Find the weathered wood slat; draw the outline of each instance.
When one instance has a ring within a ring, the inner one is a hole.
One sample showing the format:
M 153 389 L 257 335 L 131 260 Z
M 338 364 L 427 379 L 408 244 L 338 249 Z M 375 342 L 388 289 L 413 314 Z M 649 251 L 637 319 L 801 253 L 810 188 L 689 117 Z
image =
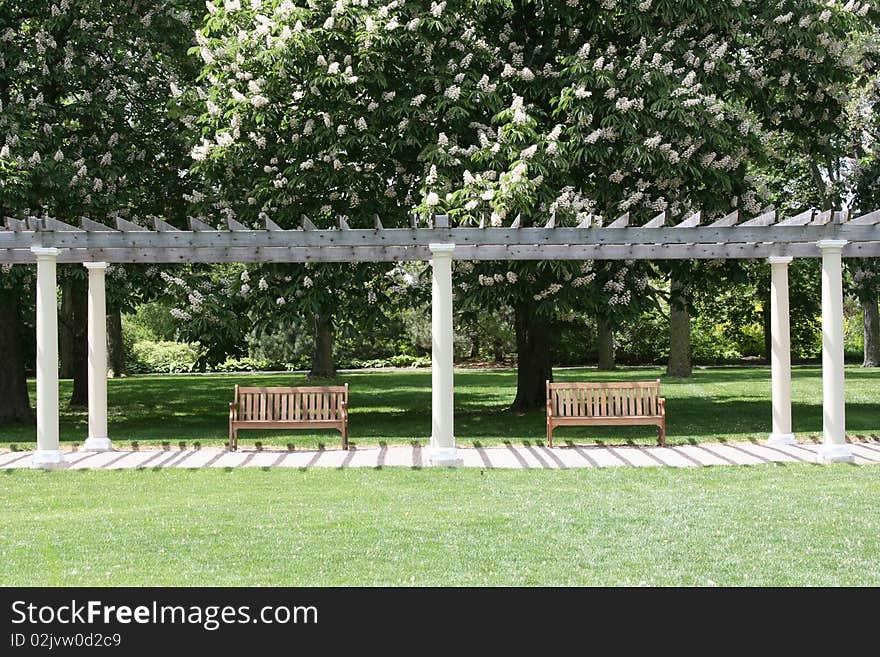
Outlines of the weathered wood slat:
M 742 230 L 743 227 L 764 226 L 771 226 L 776 220 L 776 210 L 772 210 L 740 224 L 737 230 Z
M 115 217 L 116 230 L 129 233 L 133 232 L 137 233 L 150 232 L 147 228 L 144 227 L 119 217 Z
M 776 224 L 778 226 L 787 226 L 806 225 L 811 223 L 814 217 L 815 212 L 812 208 L 797 215 L 783 219 Z
M 176 232 L 181 230 L 164 221 L 158 217 L 151 217 L 151 222 L 154 230 L 164 232 Z
M 660 228 L 664 226 L 666 222 L 667 215 L 665 211 L 664 211 L 647 222 L 642 228 Z
M 631 213 L 627 212 L 617 218 L 608 225 L 607 228 L 623 228 L 628 227 Z
M 318 229 L 313 222 L 305 215 L 301 215 L 300 224 L 302 229 L 308 231 L 314 231 Z
M 101 232 L 115 232 L 115 229 L 102 223 L 96 222 L 87 218 L 83 217 L 80 221 L 81 228 L 86 231 Z
M 17 232 L 24 231 L 28 230 L 27 225 L 27 221 L 10 217 L 5 217 L 4 220 L 5 225 L 8 230 Z
M 850 220 L 846 223 L 849 225 L 871 225 L 880 224 L 880 210 L 876 210 L 874 211 Z
M 695 227 L 700 225 L 702 213 L 698 211 L 688 217 L 678 224 L 675 225 L 675 228 L 688 228 Z
M 734 210 L 734 211 L 716 220 L 710 224 L 710 227 L 726 227 L 735 226 L 738 222 L 739 218 L 739 214 L 738 210 Z
M 215 231 L 217 229 L 208 224 L 195 217 L 188 217 L 188 224 L 191 231 Z
M 230 217 L 226 217 L 226 222 L 229 232 L 252 232 L 250 228 Z

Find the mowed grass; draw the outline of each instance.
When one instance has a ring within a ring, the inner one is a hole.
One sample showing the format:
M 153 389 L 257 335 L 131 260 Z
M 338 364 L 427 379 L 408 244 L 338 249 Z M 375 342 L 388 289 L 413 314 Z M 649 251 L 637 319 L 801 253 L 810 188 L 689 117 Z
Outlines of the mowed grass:
M 690 468 L 627 468 L 554 471 L 391 469 L 306 470 L 286 469 L 91 471 L 4 471 L 0 476 L 0 500 L 3 510 L 0 538 L 0 585 L 282 585 L 286 586 L 557 585 L 686 585 L 705 586 L 880 585 L 880 513 L 880 469 L 868 466 L 779 465 Z
M 361 445 L 426 443 L 430 432 L 431 370 L 400 369 L 346 372 L 333 381 L 310 381 L 302 374 L 239 374 L 135 377 L 109 380 L 109 434 L 118 446 L 171 444 L 222 445 L 228 435 L 228 408 L 234 385 L 315 385 L 347 382 L 350 386 L 350 434 L 353 443 Z M 765 439 L 770 429 L 770 373 L 768 367 L 696 369 L 691 379 L 665 379 L 661 368 L 632 368 L 602 373 L 592 368 L 555 370 L 556 381 L 617 381 L 662 379 L 662 391 L 667 400 L 668 441 L 673 444 L 713 440 Z M 456 438 L 461 445 L 535 442 L 545 440 L 545 410 L 526 413 L 509 411 L 516 389 L 516 371 L 460 369 L 455 372 Z M 880 435 L 880 369 L 846 368 L 847 432 L 858 435 Z M 793 372 L 793 420 L 795 433 L 802 439 L 822 434 L 822 389 L 820 367 L 796 367 Z M 339 434 L 331 431 L 276 430 L 262 432 L 240 431 L 240 445 L 250 448 L 258 441 L 265 445 L 300 448 L 333 447 L 340 445 Z M 565 427 L 554 434 L 560 440 L 654 443 L 657 431 L 650 427 Z M 61 440 L 73 446 L 87 437 L 86 409 L 66 409 L 72 382 L 61 381 Z M 0 427 L 0 446 L 34 447 L 34 426 Z

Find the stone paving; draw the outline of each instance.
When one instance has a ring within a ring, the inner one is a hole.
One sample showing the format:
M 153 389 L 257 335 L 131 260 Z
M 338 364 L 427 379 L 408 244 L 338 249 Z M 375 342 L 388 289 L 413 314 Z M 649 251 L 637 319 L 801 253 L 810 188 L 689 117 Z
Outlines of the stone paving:
M 464 467 L 524 469 L 562 469 L 600 467 L 650 467 L 654 466 L 687 467 L 718 465 L 753 465 L 769 463 L 815 463 L 819 443 L 802 442 L 795 445 L 769 446 L 759 442 L 706 442 L 665 447 L 624 445 L 561 445 L 551 449 L 541 445 L 507 445 L 488 447 L 461 447 L 459 451 Z M 117 449 L 106 452 L 69 451 L 65 455 L 68 469 L 204 468 L 261 467 L 332 468 L 421 467 L 427 465 L 425 448 L 414 446 L 354 447 L 346 452 L 340 449 L 316 450 L 244 449 L 234 452 L 215 447 L 196 449 Z M 849 442 L 857 465 L 880 464 L 880 439 L 854 437 Z M 31 451 L 0 452 L 0 469 L 31 468 Z

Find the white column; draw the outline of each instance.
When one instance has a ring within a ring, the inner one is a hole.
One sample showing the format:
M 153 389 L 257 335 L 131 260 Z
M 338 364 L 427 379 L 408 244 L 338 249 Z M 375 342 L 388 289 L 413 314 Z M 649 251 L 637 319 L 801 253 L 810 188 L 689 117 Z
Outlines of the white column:
M 432 255 L 432 431 L 430 446 L 428 452 L 428 462 L 435 466 L 457 466 L 462 464 L 462 460 L 458 457 L 453 432 L 453 332 L 452 273 L 451 269 L 454 244 L 429 244 Z
M 769 437 L 768 444 L 775 445 L 792 444 L 796 442 L 792 429 L 791 406 L 791 370 L 788 266 L 792 262 L 792 257 L 784 256 L 773 256 L 768 259 L 771 266 L 771 376 L 772 398 L 772 432 Z
M 37 448 L 32 457 L 32 467 L 47 469 L 61 468 L 66 465 L 63 455 L 59 448 L 58 338 L 57 307 L 56 261 L 58 248 L 31 247 L 31 251 L 35 254 L 37 262 L 36 319 L 37 344 L 36 375 Z
M 88 306 L 88 436 L 83 446 L 83 450 L 96 451 L 104 451 L 113 449 L 108 435 L 107 424 L 107 354 L 105 276 L 107 263 L 84 263 L 89 275 Z
M 824 439 L 818 453 L 818 460 L 822 462 L 853 462 L 853 454 L 845 440 L 844 341 L 841 252 L 847 240 L 822 240 L 817 243 L 822 253 L 822 364 L 823 386 L 823 425 Z

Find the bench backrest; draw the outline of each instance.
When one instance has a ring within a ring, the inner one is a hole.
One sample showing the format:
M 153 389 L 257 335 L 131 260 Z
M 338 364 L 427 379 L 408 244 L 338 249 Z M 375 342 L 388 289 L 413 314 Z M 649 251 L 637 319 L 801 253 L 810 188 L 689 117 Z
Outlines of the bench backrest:
M 547 399 L 551 406 L 553 414 L 559 417 L 604 417 L 659 416 L 660 380 L 653 382 L 589 383 L 555 383 L 547 382 Z
M 239 421 L 298 421 L 341 420 L 340 407 L 348 402 L 348 385 L 340 386 L 312 387 L 245 387 L 235 386 L 235 398 L 234 403 L 237 408 Z

